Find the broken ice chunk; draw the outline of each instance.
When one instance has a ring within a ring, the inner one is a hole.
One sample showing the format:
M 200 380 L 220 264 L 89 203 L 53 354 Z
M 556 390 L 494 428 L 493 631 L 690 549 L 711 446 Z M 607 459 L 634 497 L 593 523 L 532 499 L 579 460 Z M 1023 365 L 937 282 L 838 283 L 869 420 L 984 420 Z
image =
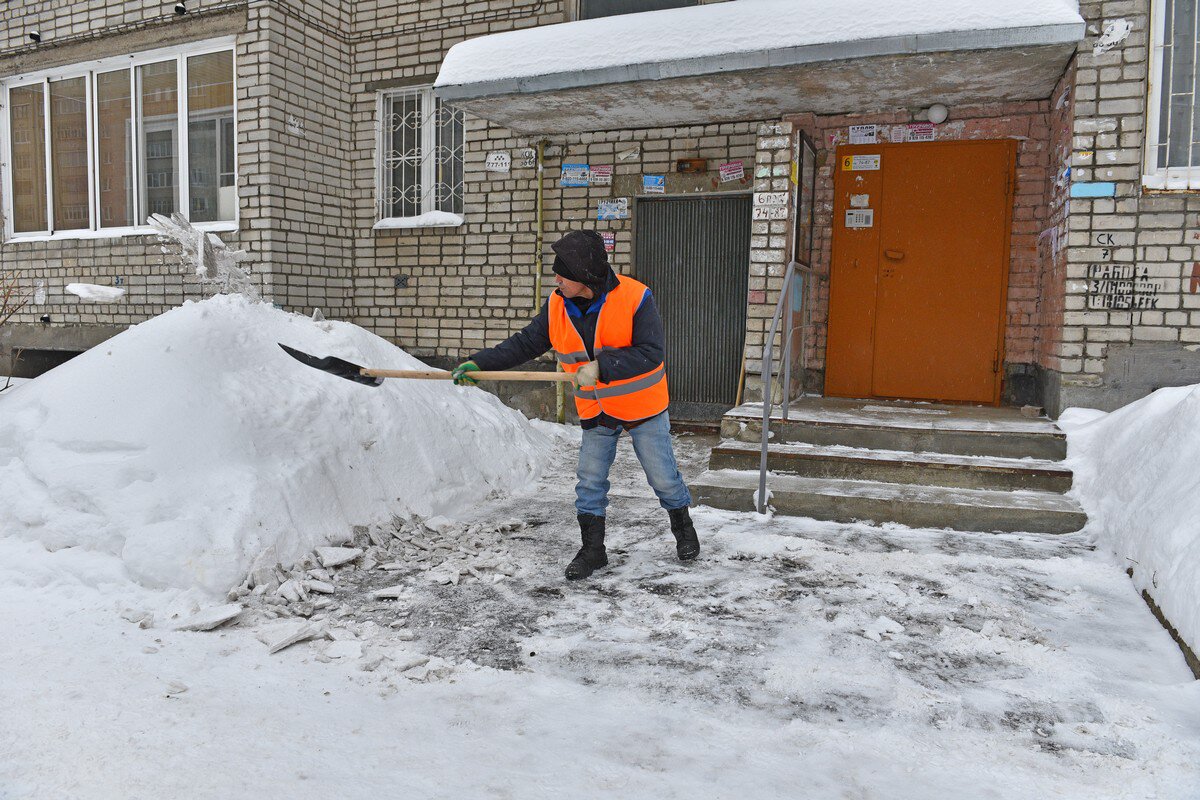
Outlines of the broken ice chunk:
M 214 629 L 235 619 L 242 613 L 243 607 L 236 603 L 230 603 L 204 610 L 182 621 L 173 627 L 178 631 L 206 631 Z
M 320 562 L 323 567 L 329 568 L 341 565 L 350 562 L 362 555 L 363 551 L 358 548 L 336 547 L 317 547 L 315 551 Z
M 303 623 L 297 626 L 290 626 L 280 638 L 274 639 L 273 643 L 269 645 L 269 653 L 274 654 L 294 644 L 324 635 L 324 626 L 307 623 Z

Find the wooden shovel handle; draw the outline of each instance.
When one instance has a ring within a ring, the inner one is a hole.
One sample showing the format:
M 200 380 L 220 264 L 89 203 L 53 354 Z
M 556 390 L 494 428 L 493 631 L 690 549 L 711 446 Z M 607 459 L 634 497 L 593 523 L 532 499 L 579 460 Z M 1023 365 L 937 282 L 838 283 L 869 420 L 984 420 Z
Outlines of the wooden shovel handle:
M 559 382 L 569 383 L 572 379 L 569 373 L 533 371 L 469 371 L 467 376 L 475 380 Z M 452 372 L 439 370 L 393 370 L 362 368 L 361 374 L 372 377 L 413 379 L 452 380 Z

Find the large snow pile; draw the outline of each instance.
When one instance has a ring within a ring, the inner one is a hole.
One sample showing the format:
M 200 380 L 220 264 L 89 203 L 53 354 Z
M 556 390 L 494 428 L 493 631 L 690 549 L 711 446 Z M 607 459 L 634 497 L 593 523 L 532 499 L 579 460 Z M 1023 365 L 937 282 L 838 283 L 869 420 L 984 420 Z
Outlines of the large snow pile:
M 395 515 L 448 516 L 495 493 L 515 490 L 535 478 L 551 440 L 490 394 L 444 382 L 388 380 L 375 389 L 316 371 L 286 356 L 277 341 L 317 355 L 332 354 L 377 367 L 420 368 L 420 362 L 379 337 L 348 323 L 314 321 L 236 296 L 221 296 L 180 307 L 130 329 L 0 399 L 0 534 L 38 542 L 52 550 L 75 547 L 119 558 L 127 575 L 149 587 L 197 588 L 223 594 L 257 566 L 292 562 L 319 545 L 347 540 L 354 524 L 371 524 Z
M 435 85 L 445 86 L 745 53 L 758 55 L 766 48 L 788 48 L 841 42 L 967 31 L 998 30 L 1084 24 L 1074 0 L 910 0 L 849 4 L 841 0 L 739 0 L 686 8 L 607 17 L 495 34 L 458 43 L 447 53 Z
M 1147 590 L 1179 633 L 1195 649 L 1200 650 L 1200 385 L 1162 389 L 1110 414 L 1081 409 L 1069 409 L 1059 422 L 1068 434 L 1070 464 L 1074 471 L 1074 493 L 1089 514 L 1088 529 L 1132 570 L 1136 588 Z

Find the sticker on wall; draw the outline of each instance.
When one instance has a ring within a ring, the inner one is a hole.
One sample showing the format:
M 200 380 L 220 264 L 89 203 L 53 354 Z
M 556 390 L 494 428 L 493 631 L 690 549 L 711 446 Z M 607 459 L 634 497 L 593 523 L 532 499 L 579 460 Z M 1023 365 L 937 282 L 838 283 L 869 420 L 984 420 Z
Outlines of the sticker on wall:
M 842 158 L 842 171 L 857 171 L 880 170 L 881 158 L 880 154 L 873 154 L 871 155 L 847 155 Z
M 745 167 L 743 161 L 739 160 L 720 164 L 718 168 L 720 182 L 724 183 L 743 180 L 745 177 Z
M 605 251 L 610 253 L 615 250 L 615 232 L 601 232 L 601 236 L 603 241 Z
M 585 163 L 564 163 L 561 168 L 560 183 L 562 187 L 584 187 L 588 186 L 588 181 L 589 165 Z
M 906 126 L 906 141 L 911 142 L 931 142 L 936 140 L 936 125 L 931 122 L 921 122 L 919 123 L 913 123 Z
M 877 136 L 878 126 L 874 124 L 867 124 L 865 125 L 851 125 L 849 128 L 849 142 L 851 145 L 862 144 L 877 144 Z
M 665 175 L 643 175 L 643 192 L 649 194 L 665 193 Z
M 485 162 L 485 169 L 490 172 L 505 173 L 510 173 L 512 160 L 509 152 L 488 152 Z
M 861 229 L 873 227 L 873 209 L 850 209 L 845 212 L 845 227 L 852 229 Z
M 589 181 L 591 185 L 607 186 L 612 184 L 613 174 L 613 165 L 591 165 L 589 172 Z
M 628 219 L 630 215 L 629 210 L 629 199 L 624 197 L 606 200 L 600 200 L 598 204 L 597 217 L 598 220 L 615 220 Z
M 867 208 L 869 205 L 869 194 L 850 194 L 850 206 L 853 208 Z

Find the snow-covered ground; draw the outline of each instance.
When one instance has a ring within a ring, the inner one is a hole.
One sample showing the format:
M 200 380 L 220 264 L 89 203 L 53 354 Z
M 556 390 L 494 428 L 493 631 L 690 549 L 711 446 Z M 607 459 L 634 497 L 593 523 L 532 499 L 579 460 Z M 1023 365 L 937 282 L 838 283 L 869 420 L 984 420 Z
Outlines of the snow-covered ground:
M 176 382 L 203 399 L 177 411 L 205 432 L 98 398 L 120 424 L 95 416 L 65 424 L 55 413 L 90 414 L 80 382 L 125 375 L 125 403 L 142 402 L 131 387 L 159 372 L 133 366 L 167 346 L 168 329 L 100 348 L 0 396 L 0 495 L 20 512 L 0 519 L 0 798 L 514 797 L 1194 798 L 1200 785 L 1200 687 L 1115 560 L 1081 535 L 1054 538 L 881 528 L 695 510 L 704 550 L 696 563 L 677 563 L 667 525 L 625 441 L 614 468 L 609 567 L 587 582 L 567 583 L 560 572 L 578 544 L 573 509 L 575 431 L 521 422 L 479 390 L 393 381 L 376 390 L 313 372 L 257 345 L 287 328 L 302 349 L 400 365 L 407 357 L 350 329 L 256 308 L 236 355 L 200 345 L 178 356 L 173 378 L 148 384 L 169 400 Z M 232 550 L 242 572 L 226 596 L 191 578 L 188 546 L 221 540 L 202 532 L 262 520 L 267 528 L 297 520 L 270 505 L 345 497 L 363 470 L 381 479 L 390 469 L 396 491 L 330 515 L 326 539 L 308 533 L 303 546 L 341 545 L 277 566 Z M 152 454 L 166 435 L 212 440 L 264 497 L 255 515 L 226 513 L 212 493 L 234 484 L 203 482 L 211 470 L 187 467 L 188 448 L 177 450 L 193 494 Z M 141 523 L 153 486 L 179 507 L 186 524 L 156 527 L 176 581 L 161 581 L 125 551 L 122 524 Z M 687 477 L 702 471 L 711 440 L 685 434 L 676 440 Z M 236 619 L 211 631 L 178 631 L 201 613 L 233 601 Z M 279 479 L 291 460 L 325 465 L 298 484 Z M 213 509 L 209 529 L 193 522 L 204 501 Z M 106 530 L 90 536 L 84 514 Z M 454 469 L 428 472 L 439 458 Z

